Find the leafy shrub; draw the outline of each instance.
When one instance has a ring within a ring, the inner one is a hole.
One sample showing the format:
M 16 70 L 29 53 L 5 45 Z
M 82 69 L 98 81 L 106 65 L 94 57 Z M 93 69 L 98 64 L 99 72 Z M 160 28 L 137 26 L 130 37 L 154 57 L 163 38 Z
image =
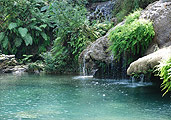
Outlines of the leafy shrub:
M 41 54 L 41 56 L 44 60 L 44 64 L 45 62 L 44 67 L 45 72 L 50 73 L 54 72 L 54 70 L 55 72 L 57 68 L 56 67 L 55 63 L 56 63 L 54 58 L 51 53 L 52 52 L 48 52 Z
M 51 22 L 52 27 L 53 25 L 54 30 L 56 33 L 56 38 L 53 45 L 52 50 L 52 57 L 54 57 L 55 61 L 56 69 L 59 71 L 68 69 L 70 67 L 66 67 L 66 65 L 68 65 L 77 66 L 78 64 L 77 60 L 79 55 L 89 42 L 89 41 L 93 41 L 97 39 L 98 35 L 89 27 L 89 23 L 87 20 L 86 14 L 87 14 L 86 8 L 85 8 L 83 3 L 72 3 L 68 0 L 64 1 L 62 0 L 58 0 L 60 1 L 53 0 L 50 4 L 48 9 L 46 13 Z
M 110 32 L 109 38 L 111 41 L 111 45 L 109 48 L 112 52 L 113 53 L 115 58 L 119 60 L 123 54 L 126 55 L 126 54 L 133 57 L 134 56 L 138 56 L 143 54 L 147 48 L 153 37 L 155 35 L 152 23 L 148 20 L 142 19 L 138 19 L 141 12 L 137 11 L 133 13 L 126 17 L 125 24 L 121 26 L 116 27 L 116 29 L 115 30 Z M 131 57 L 129 57 L 128 63 L 131 62 Z
M 20 64 L 24 64 L 29 63 L 32 61 L 31 57 L 32 59 L 33 55 L 23 55 L 23 58 L 18 60 Z
M 171 91 L 171 57 L 170 59 L 163 61 L 161 61 L 159 65 L 156 66 L 155 73 L 157 71 L 158 72 L 157 75 L 158 76 L 163 80 L 162 85 L 161 83 L 162 91 L 166 90 L 164 91 L 166 92 L 162 95 L 164 96 L 167 92 Z
M 45 3 L 41 0 L 17 0 L 19 1 L 13 0 L 1 0 L 0 3 L 1 8 L 0 11 L 1 14 L 0 19 L 0 39 L 1 47 L 0 47 L 4 53 L 9 54 L 16 54 L 21 56 L 26 53 L 29 54 L 34 49 L 30 50 L 30 48 L 36 48 L 37 50 L 33 52 L 40 52 L 39 53 L 46 50 L 47 45 L 49 45 L 50 41 L 48 40 L 50 40 L 47 34 L 48 26 L 46 22 L 43 14 L 40 10 L 41 7 L 45 5 Z
M 40 73 L 38 72 L 43 71 L 43 65 L 36 62 L 34 63 L 32 63 L 28 64 L 28 68 L 27 72 L 32 73 Z
M 114 26 L 113 25 L 111 22 L 107 21 L 100 23 L 97 22 L 93 24 L 90 26 L 92 30 L 94 30 L 99 37 L 100 35 L 100 37 L 105 35 L 109 30 L 110 29 Z

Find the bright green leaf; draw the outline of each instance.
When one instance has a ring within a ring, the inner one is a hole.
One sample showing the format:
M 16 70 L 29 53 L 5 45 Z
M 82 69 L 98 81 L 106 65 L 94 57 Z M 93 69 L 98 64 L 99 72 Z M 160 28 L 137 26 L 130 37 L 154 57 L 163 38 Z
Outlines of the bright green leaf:
M 43 31 L 42 30 L 40 27 L 34 26 L 33 26 L 33 29 L 35 29 L 39 31 Z
M 18 30 L 21 36 L 24 37 L 26 36 L 28 31 L 27 28 L 22 28 L 21 26 Z
M 30 20 L 35 21 L 36 21 L 36 18 L 33 18 Z
M 41 32 L 41 35 L 44 39 L 45 40 L 47 41 L 48 40 L 47 35 L 43 32 Z
M 2 32 L 0 34 L 0 43 L 4 38 L 5 34 L 6 33 Z
M 8 29 L 10 30 L 17 27 L 17 23 L 13 23 L 13 22 L 9 24 Z
M 31 46 L 33 42 L 33 40 L 30 34 L 26 34 L 26 37 L 25 35 L 24 40 L 27 47 L 30 43 Z
M 41 8 L 41 11 L 44 11 L 48 9 L 48 6 L 45 6 Z
M 40 28 L 46 28 L 47 26 L 47 24 L 42 24 L 44 25 L 40 25 Z

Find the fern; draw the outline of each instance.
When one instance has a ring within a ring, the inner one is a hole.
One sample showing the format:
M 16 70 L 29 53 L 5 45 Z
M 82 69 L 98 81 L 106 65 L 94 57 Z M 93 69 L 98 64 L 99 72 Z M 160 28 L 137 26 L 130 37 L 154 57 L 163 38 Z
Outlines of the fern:
M 171 91 L 171 58 L 168 59 L 160 62 L 160 64 L 155 67 L 155 71 L 154 72 L 158 71 L 157 72 L 157 76 L 159 76 L 163 81 L 161 85 L 162 91 L 166 90 L 165 91 L 163 95 L 164 96 L 167 92 Z
M 109 48 L 109 50 L 111 50 L 114 55 L 116 59 L 120 60 L 121 56 L 121 55 L 126 53 L 133 57 L 133 56 L 142 55 L 145 51 L 152 40 L 154 36 L 154 31 L 152 23 L 148 20 L 143 19 L 139 19 L 140 13 L 140 11 L 135 11 L 135 12 L 126 17 L 125 24 L 122 26 L 117 26 L 115 30 L 110 32 L 109 37 L 111 44 Z M 129 56 L 128 58 L 130 58 Z M 129 59 L 128 61 L 130 61 Z

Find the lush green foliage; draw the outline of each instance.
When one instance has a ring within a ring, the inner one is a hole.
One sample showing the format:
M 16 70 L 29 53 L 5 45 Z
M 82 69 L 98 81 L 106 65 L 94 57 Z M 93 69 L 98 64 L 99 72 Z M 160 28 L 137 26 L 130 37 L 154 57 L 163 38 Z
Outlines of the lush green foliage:
M 100 37 L 105 35 L 109 30 L 110 29 L 114 26 L 113 25 L 111 22 L 107 21 L 100 23 L 98 21 L 96 22 L 89 27 L 94 31 L 95 31 L 95 33 L 99 36 L 97 37 L 101 36 Z
M 119 60 L 120 60 L 120 58 L 123 54 L 125 55 L 134 56 L 138 56 L 143 54 L 147 48 L 153 37 L 155 33 L 153 27 L 152 22 L 149 21 L 144 19 L 139 19 L 140 13 L 140 11 L 137 11 L 133 13 L 126 17 L 125 24 L 121 26 L 116 27 L 116 29 L 110 32 L 109 38 L 111 41 L 111 45 L 109 48 L 113 53 L 115 58 Z M 131 62 L 130 59 L 132 57 L 129 57 L 128 63 Z
M 30 53 L 31 55 L 31 51 L 37 52 L 38 51 L 39 53 L 46 50 L 46 46 L 50 43 L 50 39 L 46 31 L 50 29 L 49 28 L 45 20 L 43 13 L 40 11 L 41 7 L 45 5 L 45 3 L 41 0 L 0 0 L 0 14 L 1 12 L 0 21 L 0 41 L 1 45 L 0 47 L 4 53 L 9 54 L 16 54 L 21 56 L 26 53 L 28 54 Z
M 43 53 L 41 56 L 43 57 L 44 61 L 42 62 L 46 63 L 44 65 L 44 69 L 46 73 L 51 73 L 55 71 L 56 71 L 57 67 L 56 65 L 56 61 L 54 57 L 53 57 L 51 52 L 45 52 L 47 53 Z
M 52 57 L 54 57 L 55 61 L 55 68 L 59 71 L 61 71 L 61 69 L 65 69 L 64 70 L 68 69 L 68 65 L 77 66 L 78 64 L 77 60 L 80 53 L 86 47 L 89 42 L 89 41 L 93 41 L 97 39 L 99 36 L 89 27 L 89 23 L 87 20 L 86 14 L 87 14 L 86 8 L 85 8 L 83 3 L 78 2 L 74 3 L 71 3 L 71 1 L 64 1 L 60 0 L 58 1 L 54 0 L 53 2 L 52 0 L 46 13 L 46 14 L 51 22 L 51 26 L 53 26 L 54 30 L 56 33 L 56 38 L 53 45 L 52 52 Z
M 18 60 L 19 63 L 22 64 L 30 63 L 31 61 L 31 57 L 32 59 L 33 55 L 23 55 L 23 58 Z
M 161 61 L 159 65 L 156 66 L 155 73 L 157 70 L 158 74 L 156 75 L 160 76 L 160 77 L 163 81 L 161 85 L 162 89 L 163 87 L 162 91 L 165 90 L 165 94 L 164 92 L 163 97 L 167 92 L 171 91 L 171 57 L 170 59 L 163 61 Z
M 140 8 L 143 8 L 143 10 L 146 6 L 155 1 L 158 1 L 156 0 L 116 0 L 115 9 L 113 11 L 114 16 L 117 18 L 118 22 L 122 21 L 125 17 L 126 16 L 131 12 Z
M 43 67 L 42 63 L 34 62 L 35 63 L 30 63 L 28 64 L 28 68 L 27 72 L 32 73 L 40 73 L 38 72 L 43 71 Z

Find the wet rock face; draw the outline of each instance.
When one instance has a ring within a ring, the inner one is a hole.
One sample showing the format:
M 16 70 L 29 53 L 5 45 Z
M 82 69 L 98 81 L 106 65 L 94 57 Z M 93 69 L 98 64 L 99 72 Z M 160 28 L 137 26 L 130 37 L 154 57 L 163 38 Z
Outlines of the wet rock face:
M 97 66 L 96 67 L 96 63 L 97 61 L 106 62 L 110 61 L 110 54 L 107 50 L 109 43 L 107 36 L 104 36 L 100 38 L 87 47 L 81 54 L 79 58 L 79 61 L 81 64 L 85 64 L 85 68 L 88 69 L 88 73 L 86 74 L 93 74 L 93 70 L 95 70 Z M 84 62 L 86 63 L 83 63 Z
M 94 75 L 95 77 L 102 78 L 111 77 L 111 76 L 113 77 L 111 78 L 116 77 L 112 75 L 114 74 L 117 76 L 122 76 L 120 75 L 119 75 L 118 71 L 122 71 L 120 69 L 122 65 L 119 63 L 114 62 L 113 59 L 114 59 L 111 53 L 108 49 L 110 42 L 108 38 L 109 33 L 110 31 L 115 29 L 117 27 L 114 27 L 104 36 L 98 39 L 92 43 L 80 54 L 79 59 L 80 64 L 85 67 L 86 70 L 82 70 L 85 71 L 87 71 L 87 75 Z M 125 24 L 123 22 L 122 22 L 116 26 Z M 116 70 L 111 70 L 114 68 L 112 67 L 119 68 Z M 117 72 L 115 73 L 113 73 L 113 71 Z

